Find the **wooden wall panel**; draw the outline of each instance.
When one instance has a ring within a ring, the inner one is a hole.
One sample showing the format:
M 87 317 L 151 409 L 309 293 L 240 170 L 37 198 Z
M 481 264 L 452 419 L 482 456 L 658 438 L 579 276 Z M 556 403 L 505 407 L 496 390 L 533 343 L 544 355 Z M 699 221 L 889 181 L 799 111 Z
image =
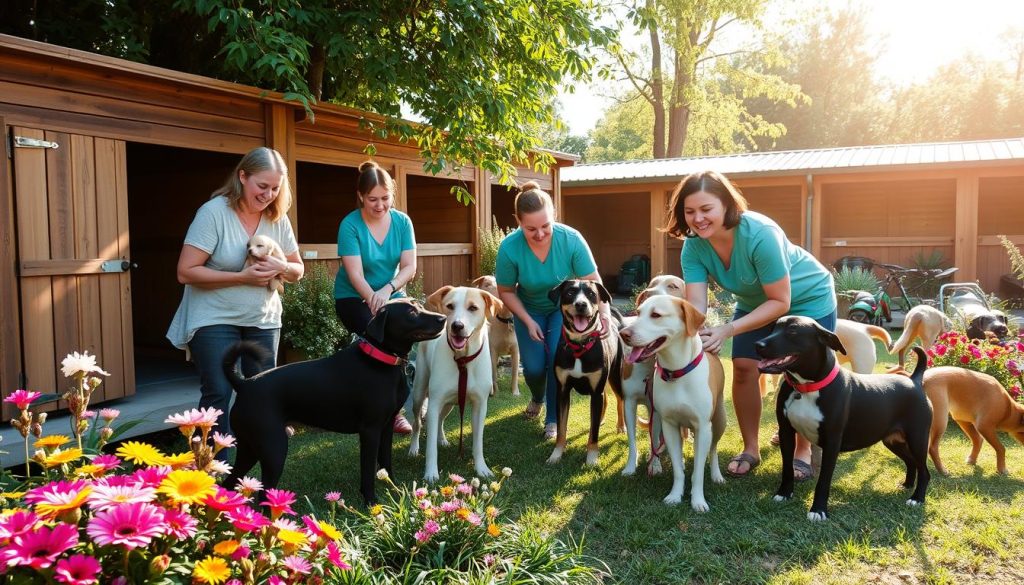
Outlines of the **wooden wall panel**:
M 563 198 L 562 222 L 579 230 L 587 241 L 603 278 L 617 276 L 623 262 L 635 254 L 651 255 L 650 243 L 651 199 L 648 192 L 628 193 L 608 194 L 579 197 L 568 196 Z
M 421 257 L 417 259 L 418 269 L 423 279 L 423 291 L 428 295 L 442 286 L 447 285 L 454 285 L 458 286 L 470 284 L 472 277 L 472 255 L 461 255 L 459 256 L 439 256 Z
M 979 188 L 978 229 L 978 236 L 1007 235 L 1019 235 L 1024 234 L 1024 175 L 1015 177 L 981 178 Z
M 22 347 L 20 334 L 21 324 L 20 303 L 18 292 L 16 241 L 16 217 L 10 160 L 5 156 L 0 156 L 0 397 L 5 397 L 22 386 L 20 378 L 21 372 Z M 15 414 L 15 408 L 10 404 L 2 403 L 3 408 L 0 412 L 0 418 L 6 420 Z M 7 141 L 9 132 L 4 116 L 0 115 L 0 130 L 3 134 L 2 139 Z
M 408 212 L 413 221 L 417 242 L 430 243 L 471 242 L 475 238 L 472 232 L 474 207 L 461 204 L 449 190 L 460 182 L 452 180 L 409 174 L 406 179 L 406 192 Z M 472 192 L 475 187 L 472 183 L 462 185 Z
M 911 181 L 886 181 L 827 183 L 822 185 L 822 198 L 817 203 L 822 206 L 822 238 L 952 235 L 955 229 L 955 219 L 956 181 L 951 179 L 922 179 Z
M 803 238 L 802 203 L 801 188 L 797 186 L 747 186 L 740 189 L 750 205 L 750 209 L 767 216 L 779 224 L 789 239 L 797 245 L 802 245 Z

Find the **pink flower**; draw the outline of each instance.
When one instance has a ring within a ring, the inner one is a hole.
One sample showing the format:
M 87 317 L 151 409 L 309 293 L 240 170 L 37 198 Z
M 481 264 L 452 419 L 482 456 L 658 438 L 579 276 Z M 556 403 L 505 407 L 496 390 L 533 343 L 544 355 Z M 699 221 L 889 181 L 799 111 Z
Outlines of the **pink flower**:
M 475 526 L 479 526 L 481 523 L 481 519 L 479 515 L 474 512 L 471 512 L 466 519 L 467 522 Z
M 91 419 L 95 418 L 96 414 L 96 412 L 91 410 L 86 410 L 81 413 L 81 418 L 86 419 Z
M 453 473 L 449 475 L 449 478 L 453 483 L 458 484 L 465 482 L 465 480 L 462 476 Z
M 36 391 L 28 391 L 23 389 L 19 389 L 2 400 L 5 402 L 15 404 L 19 410 L 24 410 L 28 408 L 30 404 L 41 396 L 41 393 Z
M 969 351 L 975 359 L 979 359 L 982 357 L 982 353 L 980 349 L 975 345 L 969 346 Z
M 455 501 L 444 501 L 440 506 L 442 511 L 446 513 L 450 513 L 458 510 L 461 506 L 461 502 Z
M 0 553 L 0 564 L 10 567 L 15 566 L 25 566 L 37 570 L 50 567 L 56 560 L 58 556 L 78 543 L 78 532 L 76 526 L 60 523 L 51 528 L 47 526 L 41 526 L 36 530 L 23 533 L 13 537 L 10 542 Z
M 262 484 L 258 479 L 246 476 L 239 479 L 237 489 L 244 494 L 249 495 L 264 489 Z
M 290 505 L 296 501 L 296 495 L 292 492 L 285 490 L 271 489 L 265 490 L 264 496 L 266 500 L 261 504 L 270 507 L 272 516 L 277 516 L 284 513 L 295 515 Z
M 421 544 L 425 543 L 431 539 L 431 535 L 421 530 L 414 532 L 414 537 L 417 543 Z
M 111 422 L 121 415 L 119 409 L 108 408 L 104 408 L 99 411 L 100 418 L 108 422 Z
M 212 407 L 208 408 L 193 409 L 180 413 L 175 414 L 167 417 L 164 422 L 169 424 L 173 424 L 180 427 L 212 427 L 223 413 L 221 410 Z
M 414 490 L 414 495 L 417 499 L 421 499 L 427 497 L 428 491 L 426 487 L 421 487 Z
M 121 460 L 114 455 L 110 454 L 96 455 L 91 461 L 92 464 L 102 466 L 106 472 L 117 468 L 120 466 Z
M 971 360 L 970 356 L 966 355 L 962 355 L 960 359 L 960 363 L 965 364 L 969 364 Z
M 58 582 L 70 585 L 90 585 L 98 582 L 98 575 L 101 569 L 99 561 L 93 557 L 79 554 L 58 561 L 54 577 Z
M 1021 372 L 1020 367 L 1017 361 L 1011 359 L 1007 361 L 1006 366 L 1010 373 L 1014 375 L 1020 375 Z
M 25 503 L 36 505 L 36 512 L 45 519 L 53 518 L 65 511 L 77 508 L 84 504 L 92 486 L 81 480 L 71 482 L 62 480 L 41 486 L 28 491 L 24 497 Z
M 930 357 L 927 361 L 927 365 L 928 367 L 932 367 L 934 366 L 934 362 Z
M 94 484 L 88 500 L 92 509 L 98 511 L 126 503 L 143 502 L 152 502 L 156 497 L 156 489 L 151 487 L 144 487 L 140 484 L 115 486 L 99 484 Z
M 296 574 L 308 574 L 312 567 L 311 563 L 307 560 L 299 556 L 291 555 L 283 559 L 283 563 L 286 568 Z
M 468 495 L 472 493 L 473 489 L 470 484 L 463 483 L 456 486 L 456 491 L 460 494 L 464 495 Z
M 247 499 L 239 493 L 218 486 L 214 495 L 207 497 L 205 504 L 213 509 L 224 512 L 243 505 L 247 503 Z
M 341 493 L 337 491 L 333 491 L 326 493 L 324 497 L 326 501 L 331 502 L 336 502 L 340 501 L 341 497 Z
M 328 543 L 326 547 L 328 560 L 341 570 L 350 570 L 351 566 L 342 559 L 340 548 L 333 541 Z
M 1019 397 L 1021 394 L 1021 387 L 1018 385 L 1013 385 L 1009 390 L 1010 395 L 1015 398 Z
M 244 532 L 251 532 L 270 524 L 269 520 L 259 512 L 247 506 L 242 506 L 234 510 L 226 512 L 229 520 L 235 528 Z
M 98 545 L 122 545 L 129 549 L 147 546 L 153 538 L 162 535 L 167 528 L 163 511 L 150 503 L 132 503 L 105 510 L 97 514 L 88 524 L 87 533 Z
M 236 442 L 234 436 L 227 434 L 222 434 L 215 431 L 213 434 L 214 443 L 218 446 L 222 448 L 230 448 L 234 446 Z
M 272 575 L 268 581 L 268 585 L 286 585 L 286 581 L 277 575 Z
M 232 554 L 231 557 L 234 560 L 239 560 L 244 558 L 248 558 L 251 554 L 251 549 L 242 543 Z
M 418 506 L 421 510 L 425 510 L 431 508 L 432 504 L 429 499 L 424 499 L 418 500 Z
M 179 540 L 184 540 L 192 537 L 196 534 L 198 525 L 197 519 L 185 512 L 174 509 L 164 510 L 164 518 L 166 525 L 166 530 L 168 534 Z
M 0 515 L 0 540 L 8 540 L 18 535 L 25 533 L 34 529 L 36 525 L 40 522 L 40 518 L 34 513 L 28 510 L 19 510 L 7 515 Z
M 939 356 L 945 355 L 948 349 L 947 345 L 939 343 L 934 346 L 935 354 Z
M 424 523 L 423 529 L 427 534 L 433 535 L 440 531 L 440 527 L 439 523 L 432 519 L 428 520 Z
M 130 481 L 138 482 L 147 487 L 152 487 L 157 488 L 172 470 L 169 466 L 154 466 L 136 470 L 128 477 Z
M 484 555 L 483 560 L 484 564 L 489 567 L 493 565 L 496 559 L 494 555 L 490 553 Z

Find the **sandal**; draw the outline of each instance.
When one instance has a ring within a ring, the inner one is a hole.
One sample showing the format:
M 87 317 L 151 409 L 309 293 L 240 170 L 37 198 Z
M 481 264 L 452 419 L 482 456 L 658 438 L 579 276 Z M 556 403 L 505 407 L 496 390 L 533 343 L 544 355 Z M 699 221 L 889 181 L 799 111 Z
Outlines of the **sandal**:
M 774 433 L 770 439 L 770 444 L 774 446 L 779 446 L 780 444 L 780 440 L 779 431 L 777 428 Z
M 524 415 L 527 420 L 531 420 L 536 419 L 539 415 L 543 404 L 535 402 L 531 400 L 528 404 L 524 412 Z
M 803 482 L 814 478 L 814 472 L 812 466 L 808 463 L 798 459 L 793 459 L 794 480 L 797 482 Z
M 740 453 L 734 457 L 728 462 L 731 464 L 736 462 L 739 469 L 739 465 L 744 463 L 748 466 L 746 472 L 733 471 L 727 466 L 726 471 L 730 476 L 737 477 L 744 477 L 750 474 L 754 469 L 760 465 L 761 461 L 760 459 L 746 453 Z

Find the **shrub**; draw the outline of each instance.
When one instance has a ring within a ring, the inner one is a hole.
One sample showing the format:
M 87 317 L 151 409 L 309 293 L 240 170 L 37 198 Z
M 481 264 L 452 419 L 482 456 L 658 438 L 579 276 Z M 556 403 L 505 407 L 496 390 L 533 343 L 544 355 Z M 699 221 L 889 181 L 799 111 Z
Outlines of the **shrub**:
M 859 268 L 849 268 L 845 267 L 834 274 L 835 288 L 837 296 L 851 300 L 855 291 L 866 291 L 873 294 L 880 288 L 881 284 L 878 278 L 870 271 Z
M 1018 402 L 1024 402 L 1022 369 L 1024 371 L 1024 338 L 1019 337 L 1010 341 L 1001 343 L 993 339 L 987 341 L 971 340 L 962 331 L 953 330 L 940 334 L 936 343 L 927 350 L 928 366 L 951 366 L 962 367 L 990 375 L 997 379 Z
M 491 275 L 495 274 L 496 260 L 499 246 L 505 237 L 514 231 L 513 229 L 503 229 L 498 224 L 496 218 L 492 218 L 492 225 L 489 229 L 479 228 L 478 265 L 479 274 L 484 275 Z
M 332 354 L 341 346 L 349 341 L 350 335 L 336 317 L 333 280 L 321 262 L 310 263 L 304 277 L 298 282 L 286 285 L 283 297 L 282 334 L 283 340 L 294 349 L 305 354 L 307 359 L 315 359 Z

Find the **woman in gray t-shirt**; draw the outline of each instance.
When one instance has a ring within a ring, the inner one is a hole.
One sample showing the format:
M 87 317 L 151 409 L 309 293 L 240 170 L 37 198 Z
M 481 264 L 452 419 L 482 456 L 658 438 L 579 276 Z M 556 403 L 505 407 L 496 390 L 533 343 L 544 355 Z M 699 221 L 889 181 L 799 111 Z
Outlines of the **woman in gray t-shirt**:
M 177 266 L 177 278 L 185 287 L 182 300 L 170 326 L 167 337 L 178 348 L 185 349 L 199 370 L 201 386 L 200 407 L 213 407 L 223 411 L 217 430 L 230 434 L 228 411 L 232 389 L 222 371 L 221 361 L 226 350 L 238 340 L 251 340 L 265 346 L 270 356 L 261 364 L 242 359 L 243 374 L 250 376 L 275 366 L 280 333 L 282 307 L 279 293 L 267 287 L 275 276 L 293 283 L 302 277 L 304 269 L 296 240 L 286 213 L 291 204 L 287 167 L 279 152 L 261 146 L 246 154 L 226 181 L 198 211 L 187 233 Z M 287 260 L 269 257 L 245 267 L 248 240 L 256 234 L 272 237 L 281 247 Z

